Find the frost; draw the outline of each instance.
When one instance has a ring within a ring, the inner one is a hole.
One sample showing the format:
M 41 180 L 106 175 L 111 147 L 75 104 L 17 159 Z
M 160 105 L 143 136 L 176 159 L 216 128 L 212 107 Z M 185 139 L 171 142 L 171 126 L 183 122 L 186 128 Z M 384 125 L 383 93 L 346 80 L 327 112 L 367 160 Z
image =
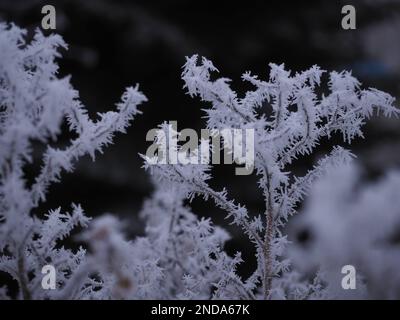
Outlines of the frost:
M 335 146 L 314 165 L 304 176 L 298 177 L 291 170 L 291 164 L 304 155 L 311 155 L 321 140 L 340 134 L 347 143 L 358 137 L 363 137 L 362 125 L 377 112 L 389 117 L 399 114 L 390 95 L 375 89 L 363 89 L 359 81 L 346 71 L 326 73 L 317 66 L 294 74 L 283 65 L 270 64 L 269 79 L 263 80 L 247 71 L 241 78 L 255 87 L 241 96 L 231 89 L 229 78 L 213 78 L 218 71 L 211 61 L 194 55 L 186 60 L 182 74 L 185 89 L 190 96 L 199 98 L 208 106 L 205 110 L 207 129 L 255 129 L 255 166 L 259 189 L 264 198 L 265 206 L 263 212 L 249 212 L 246 206 L 229 196 L 227 189 L 216 190 L 211 187 L 211 166 L 204 164 L 168 164 L 144 157 L 144 166 L 151 176 L 156 191 L 145 201 L 140 215 L 146 224 L 145 234 L 132 240 L 126 239 L 124 233 L 125 223 L 108 214 L 92 220 L 85 215 L 80 205 L 73 204 L 69 213 L 58 207 L 46 213 L 37 211 L 40 203 L 45 202 L 49 186 L 59 181 L 64 171 L 71 172 L 80 157 L 87 155 L 93 158 L 112 142 L 115 133 L 123 133 L 139 111 L 137 107 L 147 99 L 135 86 L 126 89 L 115 111 L 99 114 L 96 120 L 91 120 L 67 78 L 57 78 L 59 49 L 67 46 L 60 36 L 52 35 L 47 37 L 37 31 L 30 44 L 25 41 L 25 31 L 13 25 L 0 24 L 0 269 L 18 282 L 18 299 L 317 299 L 337 297 L 330 268 L 337 267 L 351 258 L 360 270 L 360 278 L 366 286 L 360 288 L 360 295 L 396 297 L 399 280 L 394 266 L 398 265 L 398 254 L 386 240 L 399 220 L 398 201 L 399 174 L 394 173 L 375 185 L 368 186 L 349 200 L 358 174 L 348 168 L 354 155 L 340 146 Z M 200 218 L 191 210 L 190 203 L 196 196 L 213 202 L 215 206 L 225 211 L 227 220 L 241 230 L 255 248 L 257 265 L 250 277 L 242 278 L 236 270 L 244 262 L 239 251 L 229 256 L 223 247 L 231 237 L 224 229 L 213 224 L 212 219 Z M 308 280 L 307 273 L 296 269 L 288 249 L 291 245 L 284 232 L 287 223 L 311 191 L 303 214 L 314 228 L 319 239 L 308 260 L 309 266 L 317 264 L 320 270 L 312 280 Z M 31 184 L 27 184 L 24 170 L 32 164 L 33 142 L 40 142 L 48 146 L 43 155 L 41 171 Z M 50 263 L 57 269 L 57 290 L 42 290 L 41 285 L 41 267 Z M 66 121 L 74 137 L 64 149 L 49 146 L 61 132 L 61 124 Z M 71 250 L 65 247 L 64 239 L 76 228 L 84 228 L 77 238 L 87 243 L 88 249 Z M 380 283 L 383 274 L 393 275 L 393 282 Z M 0 299 L 9 298 L 7 288 L 0 286 Z M 158 135 L 157 140 L 166 139 L 167 135 Z M 352 228 L 363 230 L 355 235 Z M 165 124 L 160 128 L 168 131 Z
M 400 223 L 398 190 L 400 186 L 400 173 L 396 171 L 390 171 L 376 183 L 360 183 L 360 169 L 354 165 L 344 166 L 321 179 L 313 186 L 302 214 L 303 223 L 308 227 L 313 235 L 313 241 L 308 246 L 306 251 L 300 246 L 294 247 L 292 254 L 301 269 L 305 271 L 317 268 L 323 271 L 323 280 L 325 284 L 325 295 L 337 298 L 355 298 L 396 299 L 400 297 L 400 279 L 397 267 L 400 261 L 400 254 L 396 239 Z M 357 290 L 346 291 L 341 289 L 337 271 L 345 264 L 352 264 L 358 272 Z M 301 257 L 301 262 L 297 257 Z
M 211 62 L 205 58 L 200 59 L 195 55 L 188 58 L 183 68 L 182 77 L 188 94 L 192 97 L 198 96 L 204 102 L 208 103 L 209 107 L 205 109 L 208 129 L 236 128 L 240 129 L 253 128 L 255 132 L 255 166 L 258 178 L 258 185 L 263 194 L 265 202 L 265 212 L 250 214 L 245 206 L 230 198 L 226 190 L 216 191 L 207 183 L 211 178 L 209 166 L 158 165 L 148 163 L 144 164 L 156 178 L 172 185 L 182 185 L 188 199 L 198 196 L 214 200 L 216 206 L 224 210 L 233 223 L 241 228 L 255 246 L 257 254 L 257 268 L 248 279 L 243 280 L 238 277 L 234 265 L 229 273 L 230 281 L 244 284 L 246 292 L 238 297 L 245 298 L 267 299 L 284 298 L 305 299 L 322 295 L 322 290 L 317 279 L 314 283 L 303 282 L 302 277 L 295 271 L 286 255 L 289 242 L 283 233 L 284 227 L 290 217 L 297 212 L 298 205 L 310 191 L 316 180 L 350 163 L 353 157 L 352 153 L 336 145 L 329 154 L 319 160 L 316 164 L 305 176 L 297 177 L 289 169 L 289 165 L 299 157 L 313 153 L 322 138 L 329 138 L 336 133 L 341 133 L 344 141 L 350 143 L 355 137 L 362 137 L 362 124 L 375 113 L 381 113 L 385 116 L 396 116 L 400 111 L 393 106 L 394 98 L 383 92 L 373 89 L 361 89 L 361 84 L 348 72 L 332 72 L 328 74 L 328 92 L 324 94 L 316 94 L 322 90 L 316 88 L 322 84 L 325 71 L 316 66 L 302 72 L 293 74 L 282 65 L 270 64 L 269 80 L 264 81 L 248 72 L 244 73 L 242 78 L 253 85 L 255 89 L 246 93 L 242 98 L 229 87 L 230 80 L 225 78 L 213 79 L 212 73 L 218 71 Z M 219 282 L 215 292 L 222 293 L 224 298 L 233 298 L 232 292 L 227 282 Z M 270 113 L 261 113 L 260 108 L 265 105 L 270 109 Z
M 67 46 L 59 35 L 53 35 L 46 37 L 38 30 L 30 44 L 25 41 L 26 31 L 12 25 L 0 24 L 0 270 L 7 273 L 18 282 L 19 288 L 18 298 L 28 299 L 61 298 L 73 299 L 87 297 L 93 284 L 93 279 L 87 276 L 92 271 L 85 260 L 85 249 L 80 249 L 75 252 L 62 246 L 62 240 L 70 235 L 71 231 L 77 227 L 87 227 L 90 219 L 86 217 L 80 205 L 72 205 L 72 213 L 63 213 L 60 208 L 50 211 L 42 218 L 36 209 L 40 202 L 45 201 L 49 185 L 59 180 L 63 171 L 72 171 L 74 163 L 81 157 L 87 154 L 94 158 L 96 152 L 101 152 L 104 147 L 111 143 L 115 133 L 123 132 L 135 115 L 139 113 L 137 106 L 147 99 L 137 88 L 127 88 L 115 112 L 99 113 L 99 119 L 94 121 L 89 118 L 86 110 L 79 100 L 78 94 L 71 86 L 68 78 L 57 78 L 58 66 L 54 59 L 60 57 L 59 49 Z M 32 185 L 28 185 L 23 170 L 31 164 L 33 149 L 32 145 L 36 140 L 48 146 L 43 156 L 42 168 Z M 57 287 L 62 288 L 61 292 L 47 291 L 41 288 L 41 268 L 47 264 L 51 264 L 57 269 Z M 52 148 L 49 143 L 56 140 L 61 131 L 61 125 L 64 120 L 68 122 L 70 130 L 76 133 L 76 137 L 64 149 Z M 6 294 L 3 287 L 0 293 L 1 297 Z

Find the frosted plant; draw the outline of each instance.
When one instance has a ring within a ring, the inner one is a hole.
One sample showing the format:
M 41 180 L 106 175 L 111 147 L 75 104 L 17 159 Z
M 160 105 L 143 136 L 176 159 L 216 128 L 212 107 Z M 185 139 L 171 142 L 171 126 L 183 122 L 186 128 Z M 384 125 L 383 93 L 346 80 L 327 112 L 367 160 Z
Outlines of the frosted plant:
M 329 73 L 328 92 L 322 95 L 317 94 L 324 71 L 316 66 L 302 72 L 293 74 L 282 65 L 270 64 L 269 80 L 264 81 L 248 72 L 243 75 L 243 79 L 253 85 L 256 89 L 248 92 L 241 98 L 229 87 L 229 79 L 223 78 L 211 79 L 211 73 L 218 72 L 210 60 L 203 58 L 199 64 L 197 54 L 187 59 L 182 75 L 189 96 L 198 96 L 204 102 L 209 104 L 209 108 L 205 109 L 208 129 L 216 129 L 235 128 L 240 129 L 253 128 L 255 132 L 255 167 L 259 178 L 258 183 L 265 199 L 265 211 L 260 214 L 250 214 L 246 207 L 228 197 L 227 190 L 216 191 L 207 183 L 211 179 L 209 166 L 194 166 L 158 164 L 154 159 L 146 159 L 146 165 L 156 177 L 171 184 L 184 186 L 186 197 L 190 199 L 197 195 L 214 200 L 216 205 L 226 211 L 227 217 L 247 235 L 257 250 L 257 268 L 248 279 L 243 280 L 232 271 L 236 280 L 248 295 L 230 296 L 237 298 L 248 298 L 249 292 L 252 297 L 264 299 L 279 298 L 291 298 L 304 299 L 316 294 L 322 288 L 317 279 L 309 284 L 298 281 L 301 277 L 292 268 L 289 260 L 284 258 L 288 242 L 287 237 L 281 232 L 289 217 L 296 213 L 296 207 L 307 193 L 316 179 L 331 170 L 349 162 L 353 156 L 350 152 L 339 146 L 334 147 L 330 153 L 318 161 L 316 165 L 304 176 L 298 177 L 289 171 L 290 164 L 302 155 L 311 154 L 322 138 L 330 138 L 336 132 L 341 133 L 345 142 L 350 143 L 354 138 L 363 136 L 361 128 L 365 121 L 374 114 L 380 112 L 387 116 L 397 115 L 399 111 L 393 106 L 394 98 L 387 94 L 375 89 L 361 89 L 361 84 L 347 71 Z M 270 109 L 265 113 L 260 109 L 265 105 Z M 218 286 L 217 291 L 223 291 L 224 287 Z M 223 284 L 232 284 L 228 281 Z
M 400 278 L 398 270 L 400 259 L 400 252 L 398 248 L 398 234 L 400 223 L 400 200 L 398 194 L 400 183 L 400 173 L 396 171 L 391 171 L 378 181 L 373 183 L 360 182 L 359 167 L 352 165 L 342 167 L 334 172 L 330 172 L 326 177 L 320 179 L 313 187 L 301 213 L 301 224 L 307 227 L 312 236 L 306 247 L 297 246 L 291 250 L 294 262 L 304 274 L 318 268 L 321 274 L 320 278 L 325 284 L 324 295 L 337 298 L 355 298 L 396 299 L 400 298 Z M 341 290 L 341 270 L 343 265 L 354 265 L 358 278 L 356 290 Z
M 94 273 L 99 279 L 91 277 L 92 283 L 83 288 L 84 298 L 97 299 L 163 299 L 162 288 L 163 271 L 158 262 L 159 257 L 154 254 L 152 250 L 146 250 L 150 248 L 149 241 L 145 238 L 138 238 L 135 242 L 127 241 L 123 235 L 122 231 L 122 223 L 114 217 L 110 215 L 104 215 L 94 220 L 88 230 L 82 234 L 82 238 L 88 242 L 92 250 L 92 254 L 88 256 L 82 269 L 84 274 Z M 71 289 L 77 289 L 80 287 L 72 284 Z
M 85 265 L 82 269 L 84 273 L 94 272 L 101 280 L 96 282 L 92 278 L 92 283 L 84 288 L 84 297 L 95 299 L 199 299 L 245 297 L 252 298 L 252 293 L 247 291 L 234 272 L 236 265 L 241 262 L 240 254 L 231 259 L 222 249 L 224 243 L 228 238 L 228 234 L 221 229 L 213 226 L 209 219 L 198 219 L 183 203 L 185 192 L 177 186 L 170 186 L 164 183 L 160 183 L 152 196 L 145 202 L 141 215 L 147 221 L 146 236 L 137 238 L 133 241 L 127 241 L 122 234 L 122 223 L 112 216 L 108 215 L 95 219 L 88 230 L 84 233 L 82 238 L 90 244 L 92 254 L 86 257 Z M 72 289 L 79 288 L 73 284 Z M 222 291 L 215 290 L 220 286 Z
M 156 180 L 157 188 L 152 197 L 146 201 L 141 216 L 147 220 L 146 232 L 148 246 L 142 250 L 158 258 L 158 263 L 164 271 L 164 278 L 161 288 L 163 298 L 172 299 L 190 299 L 233 298 L 244 297 L 248 299 L 253 298 L 253 294 L 243 284 L 234 272 L 241 260 L 240 253 L 231 258 L 223 251 L 224 243 L 230 238 L 223 229 L 213 226 L 210 220 L 204 218 L 198 219 L 184 203 L 186 192 L 185 187 Z
M 271 64 L 270 78 L 265 82 L 247 72 L 242 77 L 256 87 L 240 99 L 230 88 L 226 78 L 211 80 L 211 73 L 218 70 L 204 57 L 199 65 L 197 55 L 187 59 L 182 76 L 189 94 L 200 98 L 211 106 L 207 110 L 207 129 L 255 129 L 255 167 L 260 188 L 265 200 L 264 213 L 250 214 L 246 207 L 229 198 L 227 189 L 216 191 L 209 185 L 211 165 L 158 164 L 154 159 L 145 158 L 145 166 L 151 173 L 156 191 L 144 204 L 141 215 L 146 221 L 146 234 L 131 241 L 123 236 L 123 223 L 107 214 L 90 222 L 79 205 L 72 205 L 71 213 L 63 213 L 59 207 L 44 214 L 38 211 L 39 204 L 45 201 L 50 184 L 58 182 L 63 171 L 72 172 L 74 163 L 85 154 L 93 157 L 110 143 L 115 133 L 124 132 L 130 121 L 140 112 L 136 107 L 147 99 L 137 88 L 127 88 L 114 112 L 101 113 L 96 121 L 90 119 L 67 78 L 58 79 L 55 59 L 59 57 L 58 48 L 67 46 L 57 34 L 45 38 L 38 30 L 30 43 L 25 40 L 25 31 L 13 25 L 0 24 L 0 271 L 8 273 L 19 285 L 18 299 L 270 299 L 274 298 L 291 299 L 323 298 L 335 295 L 329 284 L 329 271 L 324 263 L 313 281 L 307 282 L 300 270 L 296 271 L 287 256 L 288 241 L 283 228 L 316 180 L 349 162 L 353 154 L 337 145 L 303 177 L 296 177 L 289 169 L 293 161 L 306 154 L 311 154 L 322 138 L 329 138 L 338 131 L 349 144 L 355 137 L 362 136 L 361 125 L 377 111 L 389 116 L 398 114 L 391 96 L 375 89 L 361 89 L 360 83 L 349 72 L 329 73 L 328 92 L 324 95 L 317 94 L 323 72 L 317 67 L 293 75 L 282 66 Z M 242 261 L 240 253 L 230 256 L 222 248 L 230 236 L 221 228 L 214 226 L 210 219 L 199 219 L 192 212 L 187 202 L 197 196 L 212 199 L 249 238 L 256 248 L 257 266 L 250 278 L 242 279 L 235 270 Z M 33 146 L 37 142 L 46 145 L 41 171 L 29 184 L 24 173 L 32 163 Z M 90 255 L 82 248 L 74 251 L 64 247 L 63 241 L 75 227 L 88 227 L 79 237 L 89 245 Z M 53 265 L 57 272 L 57 290 L 43 290 L 41 268 L 47 264 Z M 379 232 L 372 232 L 372 240 L 365 244 L 363 233 L 353 247 L 369 254 L 375 243 L 371 242 L 390 230 L 388 224 Z M 52 147 L 61 131 L 61 125 L 65 120 L 74 138 L 63 148 Z M 354 213 L 349 219 L 348 224 L 374 223 L 376 218 L 368 214 L 367 220 L 344 200 L 342 206 Z M 367 268 L 362 271 L 375 282 L 384 270 Z M 370 187 L 359 201 L 360 207 L 376 208 L 369 201 Z M 361 268 L 369 262 L 365 253 L 358 256 Z M 381 204 L 394 194 L 389 191 L 376 200 Z M 331 243 L 325 241 L 315 251 L 329 250 Z M 9 298 L 7 288 L 0 287 L 0 299 Z M 338 223 L 337 233 L 349 232 L 348 227 Z M 399 181 L 392 179 L 386 185 L 393 189 Z M 395 212 L 388 207 L 387 215 L 395 221 Z M 388 297 L 398 296 L 394 289 L 388 292 Z M 190 157 L 202 156 L 195 149 Z M 264 106 L 270 108 L 266 114 L 261 111 Z M 344 253 L 338 253 L 338 264 Z M 343 241 L 350 241 L 347 233 Z M 311 204 L 310 215 L 315 211 Z
M 87 227 L 89 221 L 79 205 L 73 205 L 71 213 L 62 213 L 60 208 L 50 211 L 44 216 L 36 210 L 40 202 L 45 201 L 48 188 L 51 183 L 58 182 L 62 171 L 72 172 L 74 163 L 81 157 L 88 154 L 94 159 L 96 151 L 101 152 L 104 147 L 112 142 L 113 136 L 116 132 L 123 132 L 135 115 L 141 112 L 136 107 L 147 99 L 137 88 L 127 88 L 118 104 L 116 111 L 99 114 L 96 121 L 91 120 L 78 98 L 78 93 L 70 86 L 69 77 L 58 79 L 57 74 L 58 65 L 54 60 L 60 56 L 58 49 L 67 46 L 59 35 L 44 36 L 37 30 L 31 42 L 26 42 L 25 37 L 26 31 L 13 25 L 0 24 L 0 270 L 7 273 L 18 282 L 19 292 L 17 297 L 25 299 L 40 299 L 51 295 L 62 298 L 81 298 L 88 292 L 93 280 L 85 276 L 90 270 L 84 262 L 85 250 L 81 248 L 75 252 L 65 248 L 59 243 L 77 226 Z M 32 183 L 28 184 L 23 171 L 32 163 L 33 142 L 38 142 L 46 145 L 41 170 Z M 57 287 L 64 289 L 59 291 L 42 290 L 41 285 L 42 276 L 41 269 L 45 264 L 51 264 L 57 269 Z M 65 148 L 52 148 L 49 142 L 56 141 L 61 129 L 61 123 L 66 120 L 69 130 L 76 135 Z M 4 287 L 0 294 L 4 295 Z

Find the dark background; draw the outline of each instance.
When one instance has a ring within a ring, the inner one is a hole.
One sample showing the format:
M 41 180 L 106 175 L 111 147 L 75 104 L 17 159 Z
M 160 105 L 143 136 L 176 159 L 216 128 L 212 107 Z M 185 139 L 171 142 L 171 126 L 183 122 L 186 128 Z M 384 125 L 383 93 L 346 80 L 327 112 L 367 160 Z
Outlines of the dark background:
M 199 129 L 204 127 L 201 109 L 205 105 L 183 93 L 180 75 L 185 56 L 197 53 L 211 59 L 224 76 L 233 79 L 233 87 L 243 94 L 244 88 L 239 76 L 248 69 L 264 78 L 268 77 L 268 62 L 283 63 L 295 72 L 316 64 L 329 71 L 334 70 L 351 69 L 365 86 L 372 86 L 398 97 L 400 88 L 400 1 L 333 1 L 214 1 L 142 1 L 90 0 L 50 1 L 0 0 L 0 21 L 14 22 L 21 27 L 28 29 L 30 37 L 36 27 L 40 27 L 42 5 L 54 4 L 57 11 L 57 31 L 70 46 L 59 62 L 61 76 L 72 74 L 72 83 L 92 116 L 112 108 L 119 99 L 125 87 L 138 83 L 150 101 L 140 107 L 145 113 L 135 119 L 127 134 L 117 136 L 113 146 L 106 148 L 104 155 L 98 155 L 95 164 L 88 157 L 79 162 L 74 173 L 63 175 L 62 182 L 51 187 L 47 202 L 39 209 L 43 211 L 60 206 L 67 210 L 71 202 L 80 203 L 90 217 L 107 212 L 115 213 L 127 220 L 127 231 L 130 236 L 143 233 L 143 223 L 137 215 L 144 199 L 151 194 L 152 187 L 149 177 L 141 167 L 142 163 L 137 153 L 144 153 L 151 143 L 145 141 L 146 132 L 164 121 L 178 120 L 179 128 L 189 127 Z M 391 120 L 373 119 L 365 129 L 366 140 L 357 140 L 352 147 L 364 166 L 367 178 L 374 178 L 386 170 L 400 165 L 400 132 L 398 122 Z M 214 185 L 219 188 L 225 185 L 236 200 L 246 204 L 252 213 L 262 211 L 262 197 L 256 186 L 254 176 L 246 177 L 235 176 L 233 167 L 221 165 L 215 169 Z M 353 4 L 357 11 L 357 30 L 343 30 L 341 26 L 341 7 L 346 4 Z M 210 203 L 194 200 L 193 207 L 198 214 L 212 217 L 217 224 L 223 223 L 223 214 Z M 314 156 L 299 161 L 294 167 L 295 172 L 303 173 L 323 151 L 329 150 L 333 142 L 323 142 Z M 238 237 L 230 245 L 231 249 L 245 251 L 244 257 L 252 257 L 247 249 L 247 242 Z M 40 153 L 36 152 L 34 166 L 26 173 L 32 177 L 40 165 Z M 68 142 L 67 135 L 62 135 L 61 141 Z M 230 229 L 235 235 L 238 230 Z

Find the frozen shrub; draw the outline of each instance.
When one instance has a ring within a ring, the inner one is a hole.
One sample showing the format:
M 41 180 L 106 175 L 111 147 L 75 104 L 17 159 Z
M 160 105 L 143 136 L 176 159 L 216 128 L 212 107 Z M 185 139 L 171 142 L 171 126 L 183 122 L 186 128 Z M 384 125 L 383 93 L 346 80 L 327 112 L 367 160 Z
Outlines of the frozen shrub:
M 152 252 L 153 256 L 158 258 L 158 262 L 164 271 L 164 276 L 162 288 L 163 298 L 176 299 L 174 298 L 189 299 L 232 298 L 242 297 L 251 298 L 252 294 L 243 284 L 234 272 L 237 264 L 241 262 L 240 253 L 231 259 L 223 250 L 224 243 L 230 238 L 223 229 L 213 226 L 210 220 L 204 218 L 198 219 L 184 203 L 186 194 L 185 187 L 178 184 L 170 184 L 163 181 L 157 182 L 157 188 L 152 197 L 146 201 L 141 215 L 148 220 L 146 231 L 149 246 L 143 249 L 143 252 Z
M 0 24 L 0 270 L 7 273 L 18 282 L 19 291 L 18 298 L 29 299 L 40 299 L 52 295 L 67 298 L 82 298 L 91 285 L 90 279 L 84 276 L 86 268 L 84 262 L 85 250 L 81 248 L 76 252 L 64 248 L 59 242 L 69 235 L 73 228 L 79 226 L 86 227 L 89 221 L 79 205 L 73 205 L 71 213 L 63 213 L 60 208 L 50 211 L 43 219 L 35 210 L 41 201 L 45 201 L 48 188 L 51 183 L 58 182 L 62 171 L 72 171 L 74 163 L 82 156 L 89 155 L 94 159 L 96 151 L 102 152 L 103 147 L 111 143 L 115 133 L 123 132 L 135 115 L 139 113 L 137 106 L 146 100 L 145 96 L 135 88 L 127 88 L 118 104 L 116 111 L 99 114 L 96 121 L 90 120 L 86 110 L 79 100 L 78 94 L 71 86 L 68 77 L 61 79 L 57 77 L 58 64 L 54 60 L 60 56 L 58 49 L 67 46 L 59 35 L 45 36 L 36 30 L 33 40 L 27 43 L 25 39 L 26 31 L 13 25 Z M 26 182 L 25 169 L 32 163 L 33 142 L 46 144 L 41 170 L 31 185 Z M 41 268 L 47 264 L 51 264 L 57 269 L 57 287 L 67 291 L 46 291 L 41 288 Z M 66 119 L 69 130 L 76 135 L 64 149 L 52 148 L 49 143 L 56 140 L 62 124 Z M 4 296 L 4 288 L 0 293 Z
M 354 204 L 348 201 L 355 177 L 354 173 L 344 172 L 346 178 L 334 177 L 323 180 L 309 202 L 304 215 L 316 229 L 321 240 L 310 254 L 310 266 L 318 259 L 320 271 L 310 282 L 305 271 L 295 269 L 289 258 L 287 237 L 284 228 L 289 218 L 298 211 L 298 205 L 318 179 L 336 172 L 351 161 L 352 153 L 337 145 L 304 176 L 296 177 L 289 167 L 299 157 L 312 153 L 322 138 L 330 138 L 338 132 L 348 144 L 355 138 L 362 136 L 362 124 L 376 112 L 389 116 L 398 114 L 393 97 L 376 89 L 362 89 L 360 83 L 348 72 L 329 72 L 326 93 L 320 88 L 324 71 L 315 66 L 305 71 L 293 74 L 281 65 L 270 64 L 269 78 L 263 81 L 247 72 L 242 77 L 256 88 L 240 97 L 230 88 L 228 79 L 211 77 L 218 70 L 204 57 L 199 64 L 197 55 L 186 59 L 182 75 L 187 93 L 198 97 L 209 106 L 206 110 L 207 129 L 255 129 L 255 167 L 259 187 L 264 197 L 265 212 L 250 213 L 245 206 L 230 198 L 226 189 L 214 190 L 209 183 L 212 178 L 209 165 L 160 164 L 153 158 L 145 157 L 145 167 L 150 172 L 156 190 L 145 202 L 140 216 L 146 221 L 145 235 L 130 241 L 123 236 L 123 223 L 111 215 L 105 215 L 90 222 L 79 205 L 72 205 L 71 213 L 63 213 L 59 207 L 44 215 L 37 208 L 45 200 L 50 183 L 58 182 L 63 171 L 72 171 L 74 163 L 82 156 L 89 155 L 94 159 L 95 153 L 111 143 L 114 133 L 124 132 L 130 121 L 140 112 L 136 107 L 147 99 L 137 88 L 127 87 L 115 111 L 99 114 L 97 120 L 91 120 L 67 78 L 58 79 L 55 58 L 59 57 L 58 48 L 67 46 L 58 35 L 45 37 L 38 30 L 31 42 L 26 42 L 25 31 L 13 25 L 0 24 L 0 269 L 17 281 L 19 290 L 17 298 L 29 299 L 300 299 L 336 297 L 329 268 L 335 267 L 350 259 L 360 269 L 365 287 L 356 292 L 363 296 L 379 296 L 387 286 L 386 297 L 397 297 L 396 278 L 392 284 L 378 283 L 383 273 L 394 274 L 398 256 L 388 238 L 392 231 L 392 224 L 398 223 L 396 188 L 399 179 L 396 173 L 380 184 L 368 187 L 356 195 Z M 188 202 L 197 196 L 213 200 L 216 206 L 224 210 L 228 219 L 246 234 L 256 250 L 257 267 L 247 280 L 238 275 L 236 268 L 242 261 L 240 253 L 230 256 L 223 250 L 229 235 L 221 228 L 213 225 L 210 219 L 198 218 L 191 210 Z M 46 145 L 41 170 L 32 183 L 26 182 L 25 169 L 32 164 L 33 145 L 36 141 Z M 63 240 L 78 226 L 87 228 L 79 237 L 88 243 L 90 254 L 82 248 L 76 251 L 65 248 Z M 43 290 L 41 268 L 47 264 L 53 265 L 57 272 L 57 290 Z M 56 141 L 65 120 L 74 137 L 65 148 L 50 147 L 50 142 Z M 9 298 L 7 288 L 0 286 L 0 299 Z M 352 239 L 352 227 L 366 230 Z M 200 157 L 198 150 L 191 150 L 191 157 Z M 333 262 L 327 260 L 326 251 L 331 251 Z M 386 223 L 376 214 L 378 210 L 387 219 Z M 349 213 L 340 216 L 337 210 Z M 336 239 L 343 247 L 335 246 Z
M 283 229 L 289 217 L 296 213 L 298 204 L 308 192 L 315 180 L 325 174 L 350 162 L 353 154 L 339 146 L 334 147 L 330 153 L 318 161 L 316 165 L 304 177 L 298 177 L 289 171 L 288 166 L 298 158 L 306 154 L 311 154 L 322 138 L 329 138 L 336 132 L 341 133 L 345 141 L 349 143 L 356 137 L 362 136 L 362 124 L 376 112 L 389 116 L 398 115 L 398 110 L 393 106 L 394 98 L 387 94 L 375 89 L 361 89 L 361 84 L 348 72 L 331 72 L 328 76 L 328 92 L 324 94 L 317 94 L 317 88 L 321 83 L 323 72 L 317 65 L 303 72 L 293 74 L 282 65 L 270 64 L 271 71 L 268 80 L 264 81 L 248 72 L 243 75 L 243 79 L 254 85 L 255 89 L 240 97 L 229 86 L 229 79 L 223 78 L 212 79 L 212 73 L 218 71 L 210 61 L 204 58 L 199 62 L 197 55 L 187 58 L 182 75 L 189 96 L 198 96 L 203 101 L 209 104 L 210 108 L 205 109 L 208 129 L 222 129 L 229 128 L 242 129 L 253 128 L 255 132 L 255 166 L 258 178 L 258 184 L 265 199 L 265 212 L 250 214 L 246 207 L 229 198 L 226 190 L 218 191 L 211 188 L 208 182 L 212 177 L 209 172 L 211 166 L 173 165 L 158 164 L 154 159 L 147 159 L 146 167 L 157 177 L 169 184 L 183 186 L 188 200 L 197 195 L 214 200 L 216 205 L 226 211 L 227 218 L 231 218 L 233 223 L 241 228 L 255 246 L 257 253 L 257 268 L 248 279 L 243 280 L 232 270 L 234 281 L 244 288 L 247 295 L 238 294 L 229 296 L 231 298 L 290 298 L 303 299 L 318 296 L 321 286 L 317 279 L 310 283 L 301 281 L 303 277 L 294 270 L 286 256 L 288 241 Z M 226 287 L 218 285 L 216 291 L 231 291 Z M 262 106 L 267 106 L 272 113 L 260 112 Z M 230 285 L 233 281 L 227 281 L 222 285 Z

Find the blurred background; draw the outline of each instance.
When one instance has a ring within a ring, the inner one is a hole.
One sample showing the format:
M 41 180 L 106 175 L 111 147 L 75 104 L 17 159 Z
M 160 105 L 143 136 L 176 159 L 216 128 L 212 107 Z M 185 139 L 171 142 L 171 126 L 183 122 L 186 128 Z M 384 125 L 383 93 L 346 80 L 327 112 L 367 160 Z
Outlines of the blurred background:
M 140 107 L 145 113 L 135 119 L 127 134 L 117 136 L 114 143 L 93 163 L 88 157 L 79 162 L 74 173 L 63 175 L 62 183 L 51 186 L 48 202 L 39 209 L 43 211 L 60 206 L 68 210 L 71 202 L 80 203 L 90 217 L 107 212 L 117 214 L 127 221 L 127 233 L 131 236 L 142 234 L 144 225 L 138 216 L 143 200 L 150 195 L 153 187 L 138 155 L 145 152 L 150 143 L 145 141 L 146 132 L 164 121 L 177 120 L 180 129 L 187 127 L 199 129 L 204 127 L 202 103 L 185 95 L 180 75 L 185 56 L 197 53 L 211 59 L 224 76 L 233 79 L 232 87 L 242 94 L 246 88 L 240 79 L 242 72 L 249 70 L 263 78 L 269 77 L 268 62 L 283 63 L 291 70 L 298 71 L 317 64 L 327 71 L 349 69 L 367 87 L 375 87 L 400 98 L 400 0 L 314 1 L 194 1 L 63 0 L 59 1 L 21 0 L 0 0 L 0 21 L 11 22 L 29 30 L 29 36 L 39 27 L 42 19 L 41 9 L 44 4 L 54 4 L 57 14 L 57 32 L 70 46 L 59 61 L 61 76 L 72 75 L 72 84 L 80 93 L 81 100 L 94 117 L 96 113 L 112 109 L 126 87 L 138 83 L 150 101 Z M 400 133 L 399 122 L 395 120 L 375 119 L 365 127 L 365 140 L 357 140 L 351 148 L 364 166 L 366 178 L 373 179 L 388 169 L 400 167 Z M 247 206 L 252 213 L 263 209 L 262 195 L 257 188 L 255 176 L 234 176 L 234 167 L 221 165 L 213 169 L 215 177 L 212 183 L 217 189 L 226 186 L 233 198 Z M 331 149 L 333 144 L 341 142 L 338 136 L 334 141 L 324 142 L 313 155 L 296 163 L 293 169 L 298 175 L 306 172 L 318 156 Z M 196 199 L 193 204 L 194 211 L 200 215 L 212 217 L 217 224 L 226 224 L 223 219 L 224 215 L 211 204 Z M 357 30 L 343 30 L 341 26 L 341 7 L 347 4 L 355 5 L 357 15 Z M 229 251 L 241 250 L 245 259 L 252 259 L 252 252 L 247 249 L 248 241 L 241 237 L 238 230 L 231 228 L 234 238 L 229 244 Z M 294 229 L 289 233 L 293 240 L 307 241 L 307 231 Z M 37 153 L 33 168 L 27 174 L 33 176 L 40 167 L 40 152 Z M 63 134 L 62 138 L 66 143 L 69 136 Z

